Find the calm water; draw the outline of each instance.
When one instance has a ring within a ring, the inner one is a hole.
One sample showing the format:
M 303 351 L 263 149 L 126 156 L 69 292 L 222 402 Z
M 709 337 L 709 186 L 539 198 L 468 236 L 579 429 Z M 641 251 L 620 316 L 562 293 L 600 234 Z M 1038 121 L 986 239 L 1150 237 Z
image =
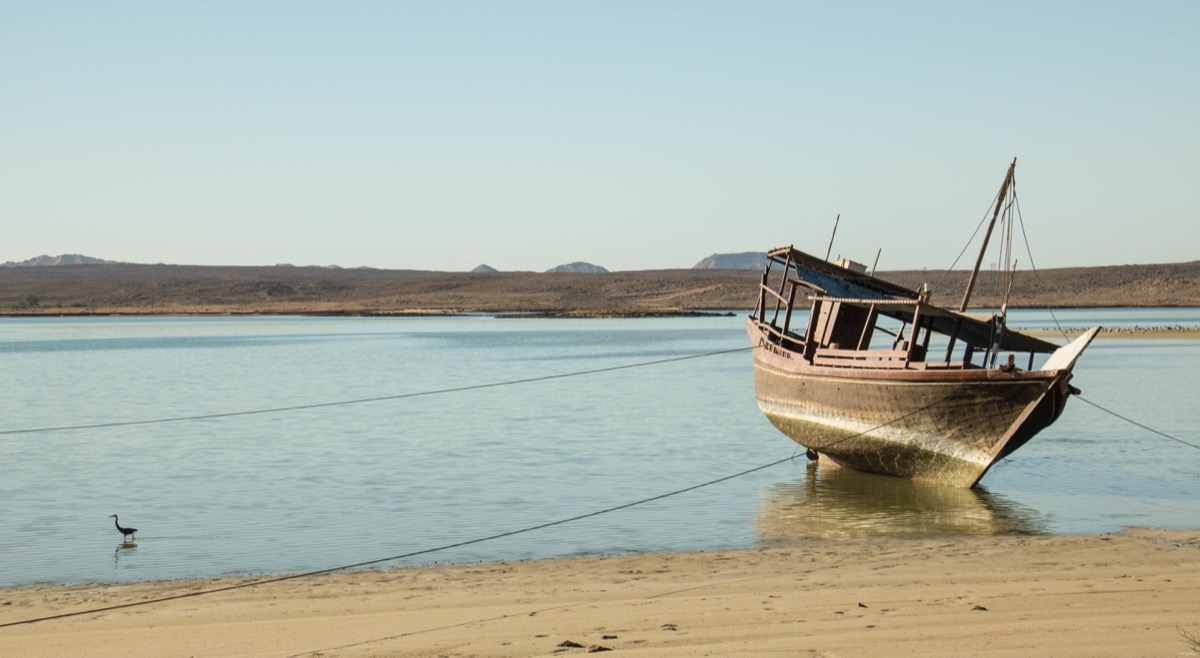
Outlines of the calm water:
M 788 457 L 796 447 L 763 418 L 753 398 L 751 356 L 745 351 L 571 377 L 358 404 L 168 423 L 22 433 L 13 430 L 173 418 L 406 395 L 612 367 L 746 347 L 742 316 L 703 318 L 595 320 L 460 318 L 160 318 L 6 319 L 0 323 L 0 432 L 0 513 L 0 585 L 197 577 L 315 570 L 429 549 L 585 514 L 699 484 Z M 1200 526 L 1200 451 L 1152 435 L 1074 399 L 1059 422 L 990 472 L 976 491 L 951 490 L 806 464 L 804 457 L 720 484 L 586 520 L 386 564 L 449 562 L 780 545 L 820 538 L 1115 531 L 1132 524 L 1186 529 Z M 1098 340 L 1080 360 L 1075 381 L 1087 399 L 1193 443 L 1197 440 L 1194 403 L 1200 340 Z M 1062 325 L 1200 325 L 1200 309 L 1058 311 Z M 140 529 L 135 547 L 124 548 L 108 514 Z M 1044 311 L 1016 314 L 1017 325 L 1054 326 Z

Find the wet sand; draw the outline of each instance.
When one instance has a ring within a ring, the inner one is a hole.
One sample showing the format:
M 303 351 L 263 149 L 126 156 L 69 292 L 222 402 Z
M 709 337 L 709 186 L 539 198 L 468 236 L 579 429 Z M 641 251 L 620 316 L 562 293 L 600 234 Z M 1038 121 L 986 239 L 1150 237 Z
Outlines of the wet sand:
M 790 548 L 500 563 L 347 573 L 303 578 L 214 594 L 0 629 L 0 656 L 568 656 L 606 649 L 633 656 L 842 656 L 910 654 L 928 656 L 1174 656 L 1197 655 L 1198 647 L 1183 634 L 1200 635 L 1200 531 L 1131 530 L 1114 535 L 886 540 L 846 543 L 804 542 Z M 196 591 L 245 581 L 213 580 L 0 590 L 0 624 Z

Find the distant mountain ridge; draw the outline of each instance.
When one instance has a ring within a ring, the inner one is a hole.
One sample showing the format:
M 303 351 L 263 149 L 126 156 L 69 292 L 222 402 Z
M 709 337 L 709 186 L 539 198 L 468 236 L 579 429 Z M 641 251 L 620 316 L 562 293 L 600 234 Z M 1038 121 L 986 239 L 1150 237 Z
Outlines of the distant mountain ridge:
M 571 263 L 558 266 L 545 271 L 548 273 L 608 273 L 609 271 L 604 267 L 581 261 Z
M 715 253 L 697 262 L 691 269 L 762 270 L 766 264 L 765 252 Z M 56 256 L 42 255 L 22 261 L 10 261 L 0 264 L 0 267 L 44 267 L 57 266 L 130 264 L 78 254 L 65 254 Z M 608 269 L 588 262 L 576 261 L 545 270 L 549 273 L 609 273 Z M 497 273 L 496 269 L 486 264 L 481 264 L 471 271 L 475 273 Z M 343 269 L 337 265 L 305 266 L 310 268 Z M 275 267 L 284 268 L 298 267 L 289 263 L 279 263 Z M 357 269 L 375 269 L 365 267 Z
M 101 259 L 78 254 L 65 254 L 57 256 L 42 255 L 20 262 L 9 261 L 4 263 L 2 267 L 33 267 L 106 264 L 120 264 L 119 262 Z
M 714 254 L 703 259 L 694 265 L 691 269 L 718 269 L 741 270 L 763 270 L 767 262 L 766 252 L 754 251 L 756 252 L 746 252 L 722 254 Z

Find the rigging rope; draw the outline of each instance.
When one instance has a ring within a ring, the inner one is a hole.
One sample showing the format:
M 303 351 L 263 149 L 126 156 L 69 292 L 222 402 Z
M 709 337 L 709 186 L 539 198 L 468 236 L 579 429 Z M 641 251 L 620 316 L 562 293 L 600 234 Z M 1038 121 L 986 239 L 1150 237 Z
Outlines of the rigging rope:
M 1016 196 L 1014 190 L 1014 202 L 1016 209 L 1016 214 L 1020 227 L 1021 233 L 1030 262 L 1030 270 L 1033 274 L 1039 286 L 1044 285 L 1040 277 L 1040 273 L 1037 268 L 1033 258 L 1029 240 L 1023 221 L 1023 216 L 1020 209 L 1019 200 Z M 1054 313 L 1053 309 L 1046 308 L 1059 331 L 1063 337 L 1069 340 L 1069 336 Z
M 965 244 L 958 255 L 948 268 L 941 272 L 937 280 L 932 283 L 933 290 L 939 290 L 944 282 L 953 272 L 954 268 L 965 254 L 978 234 L 988 220 L 988 214 L 995 203 L 999 193 L 997 193 L 988 206 L 972 234 Z
M 666 358 L 629 364 L 480 384 L 384 396 L 252 410 L 139 420 L 4 430 L 0 430 L 0 435 L 8 435 L 120 427 L 192 421 L 289 412 L 322 408 L 352 405 L 430 396 L 537 382 L 637 368 L 752 350 L 752 346 Z

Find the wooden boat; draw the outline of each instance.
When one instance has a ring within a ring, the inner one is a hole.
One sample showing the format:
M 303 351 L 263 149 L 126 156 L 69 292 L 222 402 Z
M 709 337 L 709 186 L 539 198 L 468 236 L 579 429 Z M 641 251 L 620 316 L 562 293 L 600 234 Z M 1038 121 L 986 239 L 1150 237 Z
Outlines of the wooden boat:
M 754 353 L 756 395 L 761 410 L 780 431 L 808 449 L 809 458 L 823 458 L 857 470 L 969 487 L 977 483 L 994 463 L 1018 449 L 1059 417 L 1070 394 L 1080 392 L 1070 385 L 1073 365 L 1101 328 L 1095 327 L 1063 347 L 1005 327 L 1006 302 L 985 317 L 965 313 L 997 217 L 1011 214 L 1015 159 L 1006 176 L 960 308 L 956 312 L 929 304 L 929 289 L 913 290 L 875 278 L 863 266 L 847 261 L 833 263 L 789 247 L 772 250 L 761 280 L 756 310 L 746 321 Z M 810 302 L 807 321 L 796 304 Z

